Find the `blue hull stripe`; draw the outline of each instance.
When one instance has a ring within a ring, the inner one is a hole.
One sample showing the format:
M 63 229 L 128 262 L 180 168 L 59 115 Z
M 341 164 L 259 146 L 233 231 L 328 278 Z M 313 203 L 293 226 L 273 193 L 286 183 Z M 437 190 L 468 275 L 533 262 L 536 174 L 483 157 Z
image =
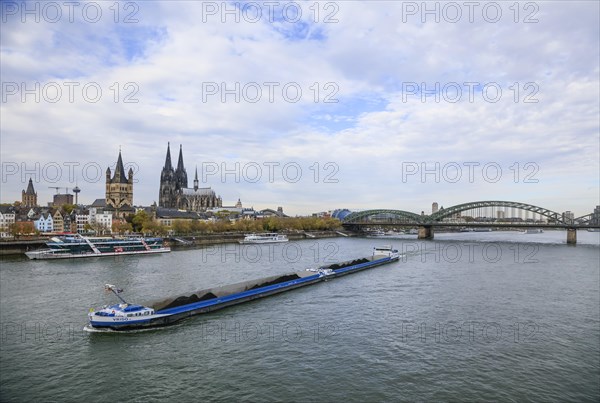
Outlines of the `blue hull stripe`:
M 250 296 L 256 295 L 275 290 L 309 282 L 319 279 L 319 274 L 314 275 L 273 285 L 259 288 L 209 300 L 163 310 L 156 311 L 156 314 L 176 314 L 186 312 L 188 311 L 220 304 L 231 301 L 244 298 Z M 363 263 L 336 270 L 334 275 L 329 277 L 334 278 L 336 274 L 345 273 L 366 268 L 375 265 L 383 263 L 391 259 L 387 256 L 386 258 L 380 259 L 370 262 Z
M 151 317 L 150 319 L 138 320 L 119 321 L 111 322 L 106 322 L 90 321 L 90 325 L 97 327 L 112 327 L 125 326 L 133 324 L 138 324 L 149 323 L 152 319 Z
M 271 294 L 275 291 L 279 290 L 283 291 L 287 288 L 295 286 L 301 286 L 306 283 L 314 282 L 330 278 L 334 278 L 339 275 L 346 274 L 389 262 L 393 259 L 388 257 L 335 270 L 333 275 L 327 276 L 321 276 L 317 274 L 273 285 L 245 291 L 213 299 L 162 310 L 154 312 L 157 315 L 174 315 L 208 307 L 221 305 L 233 301 L 266 293 Z M 114 328 L 148 324 L 152 321 L 159 318 L 144 319 L 112 322 L 104 322 L 90 321 L 90 324 L 95 327 L 110 327 Z M 167 316 L 162 318 L 169 318 Z
M 313 281 L 319 278 L 318 274 L 277 284 L 237 293 L 231 295 L 200 302 L 158 311 L 156 311 L 156 314 L 175 314 L 210 306 L 217 305 L 227 302 L 232 301 L 250 296 L 256 295 L 295 285 L 301 284 Z

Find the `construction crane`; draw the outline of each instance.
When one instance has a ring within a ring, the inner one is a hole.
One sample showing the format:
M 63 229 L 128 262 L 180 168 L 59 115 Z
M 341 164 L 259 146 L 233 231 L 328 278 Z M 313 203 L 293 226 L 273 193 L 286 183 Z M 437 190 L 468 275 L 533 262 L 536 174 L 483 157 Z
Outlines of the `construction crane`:
M 60 187 L 47 186 L 49 187 L 47 188 L 51 188 L 56 189 L 56 194 L 59 194 L 59 191 Z

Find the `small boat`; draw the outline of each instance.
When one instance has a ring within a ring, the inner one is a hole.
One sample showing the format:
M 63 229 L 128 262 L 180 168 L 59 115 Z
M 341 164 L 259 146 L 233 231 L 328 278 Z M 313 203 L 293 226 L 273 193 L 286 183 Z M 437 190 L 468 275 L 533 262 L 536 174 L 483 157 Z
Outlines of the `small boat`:
M 60 237 L 53 237 L 46 243 L 47 249 L 38 250 L 26 252 L 26 256 L 30 259 L 45 259 L 78 258 L 109 256 L 138 254 L 148 254 L 170 252 L 170 248 L 163 246 L 163 238 L 126 237 L 122 238 L 102 237 L 85 237 L 79 234 L 71 234 Z
M 385 233 L 385 236 L 389 237 L 393 237 L 397 236 L 404 235 L 404 232 L 402 231 L 396 231 L 390 230 Z
M 386 236 L 386 234 L 381 230 L 376 230 L 369 233 L 368 232 L 367 238 L 378 238 Z
M 244 239 L 238 242 L 241 244 L 250 244 L 271 243 L 275 243 L 288 242 L 289 240 L 287 236 L 282 234 L 272 233 L 264 233 L 262 234 L 246 234 Z
M 393 258 L 397 258 L 400 256 L 399 255 L 398 251 L 393 248 L 393 246 L 389 245 L 384 245 L 382 246 L 378 246 L 373 248 L 373 256 L 387 256 Z
M 543 229 L 539 228 L 537 229 L 528 229 L 523 232 L 526 234 L 534 234 L 543 233 Z
M 371 256 L 312 269 L 247 281 L 241 283 L 206 289 L 141 305 L 135 304 L 130 304 L 119 295 L 123 290 L 111 284 L 105 284 L 105 290 L 110 291 L 119 299 L 121 303 L 105 306 L 98 310 L 90 309 L 88 314 L 89 324 L 84 330 L 92 331 L 100 329 L 109 330 L 129 330 L 167 326 L 194 315 L 206 313 L 221 309 L 230 306 L 284 292 L 294 289 L 339 277 L 345 275 L 398 261 L 400 256 L 397 250 L 390 246 L 375 247 Z

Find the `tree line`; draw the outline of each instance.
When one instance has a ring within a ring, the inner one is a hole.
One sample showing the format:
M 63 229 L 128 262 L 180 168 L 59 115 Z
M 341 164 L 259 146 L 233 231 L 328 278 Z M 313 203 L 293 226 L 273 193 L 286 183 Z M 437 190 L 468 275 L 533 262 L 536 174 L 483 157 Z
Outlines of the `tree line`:
M 228 219 L 220 219 L 213 221 L 174 219 L 171 226 L 161 224 L 142 210 L 133 215 L 128 217 L 125 222 L 113 222 L 113 232 L 122 234 L 132 232 L 163 236 L 172 233 L 181 235 L 192 234 L 203 234 L 233 232 L 245 232 L 249 233 L 260 232 L 301 231 L 320 231 L 341 229 L 341 222 L 337 219 L 326 217 L 271 217 L 255 220 L 238 220 L 232 222 Z

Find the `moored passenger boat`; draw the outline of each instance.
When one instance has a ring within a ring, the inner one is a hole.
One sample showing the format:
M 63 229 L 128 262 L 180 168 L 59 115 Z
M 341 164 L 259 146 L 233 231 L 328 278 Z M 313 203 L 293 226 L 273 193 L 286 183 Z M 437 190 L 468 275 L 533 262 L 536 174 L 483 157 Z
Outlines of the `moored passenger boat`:
M 107 284 L 106 289 L 113 292 L 119 299 L 121 303 L 103 307 L 98 310 L 91 309 L 88 314 L 89 322 L 87 329 L 124 330 L 166 326 L 177 322 L 188 317 L 213 311 L 252 300 L 269 296 L 359 271 L 368 269 L 393 262 L 399 259 L 399 252 L 390 246 L 374 248 L 373 255 L 366 258 L 357 259 L 312 269 L 258 279 L 230 285 L 200 290 L 193 293 L 147 303 L 140 305 L 127 303 L 119 294 L 122 290 L 112 285 Z
M 44 249 L 26 252 L 29 259 L 45 259 L 78 258 L 121 255 L 138 254 L 146 254 L 170 252 L 170 248 L 163 245 L 163 238 L 126 237 L 122 238 L 104 237 L 85 237 L 79 234 L 73 234 L 60 237 L 53 237 L 46 244 L 48 248 Z
M 267 243 L 273 243 L 288 242 L 289 240 L 287 236 L 282 234 L 272 233 L 265 233 L 261 234 L 246 234 L 244 240 L 239 241 L 240 244 L 246 244 Z
M 539 228 L 536 228 L 532 229 L 527 229 L 523 232 L 526 234 L 534 234 L 543 233 L 543 229 Z

